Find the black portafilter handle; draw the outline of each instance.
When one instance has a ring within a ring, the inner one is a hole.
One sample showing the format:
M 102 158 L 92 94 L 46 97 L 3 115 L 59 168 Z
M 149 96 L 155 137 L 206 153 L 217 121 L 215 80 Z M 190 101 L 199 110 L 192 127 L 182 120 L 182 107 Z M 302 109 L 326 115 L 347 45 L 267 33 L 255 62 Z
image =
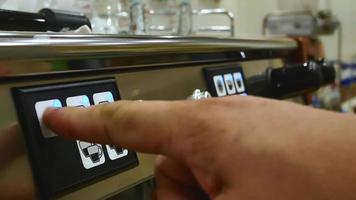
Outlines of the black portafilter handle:
M 91 24 L 89 19 L 85 16 L 78 13 L 48 9 L 49 8 L 44 8 L 37 13 L 33 13 L 16 11 L 6 10 L 0 9 L 0 30 L 7 31 L 27 31 L 44 32 L 49 31 L 58 32 L 64 30 L 74 30 L 86 24 L 91 29 Z
M 254 76 L 247 79 L 247 87 L 250 95 L 252 95 L 270 98 L 281 99 L 293 97 L 298 96 L 306 92 L 311 92 L 316 90 L 323 86 L 333 83 L 335 80 L 336 73 L 333 65 L 322 60 L 318 61 L 310 61 L 303 64 L 294 64 L 285 66 L 285 67 L 273 69 L 274 68 L 267 68 L 265 72 L 259 75 Z
M 44 8 L 39 11 L 38 14 L 45 16 L 48 22 L 48 30 L 58 32 L 64 29 L 75 30 L 84 25 L 87 25 L 91 30 L 91 24 L 89 18 L 82 14 L 65 11 L 48 9 L 49 8 Z

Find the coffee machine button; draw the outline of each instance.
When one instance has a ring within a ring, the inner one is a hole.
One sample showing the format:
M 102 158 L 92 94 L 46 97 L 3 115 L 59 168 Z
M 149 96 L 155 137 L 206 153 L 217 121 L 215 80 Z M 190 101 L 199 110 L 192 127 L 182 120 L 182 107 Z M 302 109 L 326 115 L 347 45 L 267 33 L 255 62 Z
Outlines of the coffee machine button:
M 222 75 L 217 75 L 213 77 L 213 79 L 215 87 L 216 92 L 218 97 L 226 96 L 227 94 L 225 86 L 224 80 Z
M 242 74 L 239 72 L 235 73 L 234 72 L 233 76 L 236 87 L 238 93 L 242 93 L 245 92 L 246 88 L 245 90 L 245 87 Z
M 124 157 L 128 155 L 128 151 L 129 150 L 125 149 L 111 145 L 106 145 L 106 147 L 110 160 L 114 160 Z
M 108 92 L 95 93 L 93 96 L 94 103 L 95 105 L 107 103 L 111 103 L 114 102 L 114 98 L 111 92 L 108 91 Z
M 227 93 L 230 95 L 232 95 L 236 94 L 236 90 L 234 82 L 233 75 L 231 74 L 225 74 L 224 76 L 225 84 L 227 89 Z
M 88 96 L 84 95 L 79 96 L 69 97 L 66 99 L 66 103 L 68 107 L 88 107 L 90 106 L 90 102 Z
M 82 163 L 84 168 L 86 169 L 90 169 L 94 167 L 96 167 L 105 163 L 105 158 L 102 145 L 93 143 L 90 143 L 82 141 L 77 140 L 77 144 L 79 151 Z
M 46 109 L 49 108 L 53 108 L 57 109 L 62 108 L 62 104 L 60 100 L 58 99 L 52 99 L 54 100 L 49 100 L 37 102 L 35 103 L 35 107 L 37 118 L 39 122 L 42 134 L 45 138 L 49 138 L 57 136 L 54 132 L 47 128 L 45 124 L 43 122 L 43 115 Z
M 202 91 L 199 89 L 197 89 L 193 91 L 192 95 L 187 98 L 187 100 L 198 100 L 212 98 L 211 94 L 207 91 Z

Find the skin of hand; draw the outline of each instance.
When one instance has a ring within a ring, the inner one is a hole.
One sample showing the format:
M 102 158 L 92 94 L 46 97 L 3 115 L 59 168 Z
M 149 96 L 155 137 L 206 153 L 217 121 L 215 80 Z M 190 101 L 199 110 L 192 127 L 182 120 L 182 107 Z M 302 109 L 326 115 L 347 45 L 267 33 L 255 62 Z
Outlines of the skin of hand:
M 176 101 L 172 102 L 158 101 L 120 101 L 115 103 L 84 108 L 66 108 L 58 110 L 49 110 L 45 113 L 44 120 L 49 127 L 62 136 L 99 143 L 113 144 L 141 152 L 158 154 L 155 174 L 157 182 L 156 198 L 176 200 L 185 199 L 210 199 L 225 200 L 236 199 L 243 200 L 248 199 L 297 200 L 356 199 L 356 118 L 352 115 L 342 114 L 314 109 L 288 102 L 270 100 L 254 97 L 227 97 L 195 101 Z

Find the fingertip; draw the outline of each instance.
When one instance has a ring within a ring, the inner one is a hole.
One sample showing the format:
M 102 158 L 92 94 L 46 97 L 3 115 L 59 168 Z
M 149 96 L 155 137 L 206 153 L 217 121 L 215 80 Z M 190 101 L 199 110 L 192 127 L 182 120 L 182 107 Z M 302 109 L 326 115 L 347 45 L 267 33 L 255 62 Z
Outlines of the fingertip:
M 70 107 L 65 107 L 58 109 L 52 108 L 48 108 L 44 113 L 43 117 L 43 121 L 47 128 L 54 132 L 60 136 L 69 139 L 78 139 L 83 141 L 87 141 L 101 143 L 107 143 L 111 142 L 109 138 L 105 137 L 105 129 L 98 113 L 93 107 L 80 108 Z
M 50 127 L 50 125 L 54 124 L 52 123 L 51 123 L 56 116 L 58 109 L 51 108 L 47 108 L 44 113 L 43 116 L 43 120 L 45 124 L 49 127 Z
M 56 133 L 61 133 L 61 135 L 65 134 L 66 133 L 62 130 L 65 126 L 64 125 L 63 118 L 64 120 L 63 114 L 61 114 L 63 109 L 47 108 L 44 113 L 43 116 L 43 121 L 47 128 L 48 128 Z
M 155 164 L 155 169 L 157 169 L 161 168 L 164 163 L 165 162 L 167 158 L 165 156 L 159 155 L 158 155 L 155 160 L 154 166 Z
M 44 113 L 44 117 L 48 116 L 49 115 L 57 110 L 59 110 L 51 107 L 48 108 L 47 107 Z

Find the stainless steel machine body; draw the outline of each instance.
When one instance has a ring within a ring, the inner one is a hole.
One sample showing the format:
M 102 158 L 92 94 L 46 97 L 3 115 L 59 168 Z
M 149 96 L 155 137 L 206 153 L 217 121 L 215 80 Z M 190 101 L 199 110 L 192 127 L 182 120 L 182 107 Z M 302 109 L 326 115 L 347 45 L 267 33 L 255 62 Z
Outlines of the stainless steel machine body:
M 11 88 L 43 84 L 87 80 L 110 77 L 115 78 L 122 99 L 131 100 L 185 100 L 196 89 L 207 90 L 206 81 L 203 74 L 202 69 L 206 67 L 221 67 L 241 64 L 246 77 L 255 75 L 263 71 L 268 67 L 281 67 L 290 57 L 297 48 L 296 42 L 288 39 L 228 39 L 206 38 L 154 37 L 119 37 L 112 35 L 78 35 L 27 33 L 1 33 L 0 38 L 0 68 L 6 69 L 7 74 L 0 74 L 0 149 L 2 153 L 0 157 L 0 199 L 15 197 L 22 198 L 37 198 L 36 192 L 37 184 L 35 184 L 29 160 L 28 150 L 26 146 L 11 92 Z M 78 188 L 74 188 L 56 197 L 62 199 L 150 199 L 148 193 L 152 189 L 153 167 L 155 156 L 138 153 L 139 165 L 126 171 L 82 185 Z

